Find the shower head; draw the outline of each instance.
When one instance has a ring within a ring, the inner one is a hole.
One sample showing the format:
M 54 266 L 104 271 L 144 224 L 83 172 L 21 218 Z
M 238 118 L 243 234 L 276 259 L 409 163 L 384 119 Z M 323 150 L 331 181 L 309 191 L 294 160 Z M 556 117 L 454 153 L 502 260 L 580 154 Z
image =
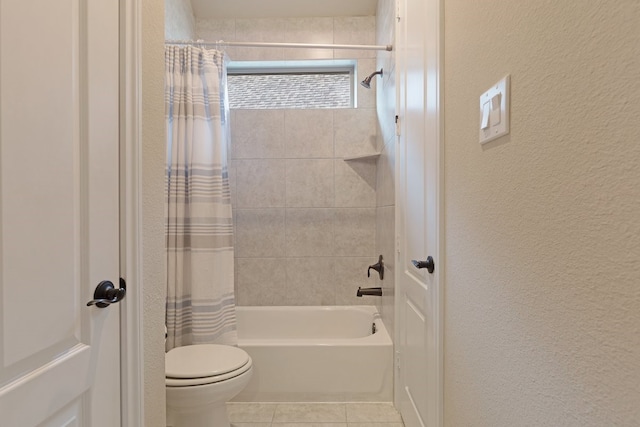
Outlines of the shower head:
M 381 68 L 380 70 L 373 73 L 366 77 L 361 83 L 362 86 L 368 89 L 370 89 L 371 88 L 370 83 L 374 76 L 377 75 L 383 75 L 383 69 Z

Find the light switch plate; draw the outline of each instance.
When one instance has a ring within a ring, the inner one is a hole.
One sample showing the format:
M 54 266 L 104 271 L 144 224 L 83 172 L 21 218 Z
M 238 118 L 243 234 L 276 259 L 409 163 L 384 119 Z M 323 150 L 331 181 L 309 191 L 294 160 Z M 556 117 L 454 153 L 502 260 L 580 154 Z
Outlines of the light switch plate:
M 510 116 L 509 112 L 510 84 L 510 75 L 507 75 L 480 96 L 479 106 L 480 110 L 479 141 L 482 144 L 489 142 L 509 133 L 509 126 Z M 495 102 L 490 102 L 499 94 L 499 111 L 490 111 L 494 106 Z M 487 117 L 487 102 L 489 109 L 489 117 Z

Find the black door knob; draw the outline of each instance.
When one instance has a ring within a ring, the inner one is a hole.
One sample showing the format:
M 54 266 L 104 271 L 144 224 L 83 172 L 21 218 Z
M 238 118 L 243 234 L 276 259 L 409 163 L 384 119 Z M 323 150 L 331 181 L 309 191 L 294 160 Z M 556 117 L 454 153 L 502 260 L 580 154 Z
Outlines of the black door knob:
M 111 281 L 103 281 L 98 284 L 94 293 L 94 299 L 88 302 L 87 306 L 95 305 L 100 308 L 108 307 L 111 304 L 121 301 L 126 296 L 126 284 L 124 279 L 120 278 L 120 288 L 115 288 Z
M 431 274 L 434 272 L 435 268 L 435 264 L 433 258 L 429 255 L 425 261 L 421 261 L 413 260 L 411 261 L 412 263 L 416 268 L 421 269 L 426 268 L 429 273 Z

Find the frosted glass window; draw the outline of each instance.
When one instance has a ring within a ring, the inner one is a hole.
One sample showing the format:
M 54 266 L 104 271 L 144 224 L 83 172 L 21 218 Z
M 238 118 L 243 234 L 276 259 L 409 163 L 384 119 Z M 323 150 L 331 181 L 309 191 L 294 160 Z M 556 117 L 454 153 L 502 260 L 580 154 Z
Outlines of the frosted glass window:
M 310 109 L 333 108 L 349 108 L 353 107 L 352 89 L 353 85 L 351 72 L 297 72 L 236 74 L 228 73 L 228 91 L 230 108 L 235 109 Z

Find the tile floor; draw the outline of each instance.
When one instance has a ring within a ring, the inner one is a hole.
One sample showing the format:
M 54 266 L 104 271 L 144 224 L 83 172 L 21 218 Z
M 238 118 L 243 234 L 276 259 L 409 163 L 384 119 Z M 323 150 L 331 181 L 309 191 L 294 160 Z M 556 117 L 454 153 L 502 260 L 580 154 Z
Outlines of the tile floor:
M 252 403 L 236 403 L 232 402 L 227 404 L 228 412 L 232 427 L 404 427 L 400 416 L 391 403 Z

